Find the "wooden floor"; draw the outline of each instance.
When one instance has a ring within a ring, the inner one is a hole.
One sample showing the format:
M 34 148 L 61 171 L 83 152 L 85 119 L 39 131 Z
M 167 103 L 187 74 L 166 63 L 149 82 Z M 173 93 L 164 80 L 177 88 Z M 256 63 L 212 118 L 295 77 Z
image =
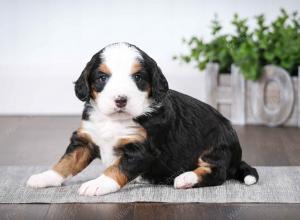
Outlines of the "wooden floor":
M 213 204 L 193 203 L 189 204 L 143 203 L 130 203 L 128 204 L 0 204 L 0 219 L 31 219 L 119 219 L 169 219 L 173 220 L 178 219 L 277 219 L 283 220 L 294 219 L 300 219 L 300 204 Z M 69 138 L 71 133 L 79 124 L 79 117 L 0 117 L 0 165 L 51 165 L 60 157 L 65 150 Z M 253 165 L 268 166 L 300 166 L 300 129 L 294 128 L 271 128 L 252 126 L 235 126 L 242 145 L 244 157 L 246 161 Z M 98 160 L 93 163 L 99 163 Z

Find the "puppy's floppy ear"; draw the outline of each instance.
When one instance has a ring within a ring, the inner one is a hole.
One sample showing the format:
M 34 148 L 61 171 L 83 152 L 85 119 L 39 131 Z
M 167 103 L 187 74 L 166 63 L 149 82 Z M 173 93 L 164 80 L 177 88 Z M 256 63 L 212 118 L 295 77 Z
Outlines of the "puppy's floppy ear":
M 161 102 L 167 93 L 169 89 L 168 83 L 160 68 L 157 66 L 156 62 L 152 59 L 153 62 L 151 74 L 152 82 L 152 87 L 151 92 L 152 90 L 152 96 L 155 101 L 159 103 L 160 102 Z
M 89 76 L 95 65 L 98 57 L 99 57 L 99 52 L 92 57 L 92 58 L 87 64 L 85 68 L 82 72 L 80 76 L 75 83 L 75 93 L 79 100 L 80 99 L 82 101 L 88 101 L 89 99 L 90 92 L 90 88 L 88 80 Z

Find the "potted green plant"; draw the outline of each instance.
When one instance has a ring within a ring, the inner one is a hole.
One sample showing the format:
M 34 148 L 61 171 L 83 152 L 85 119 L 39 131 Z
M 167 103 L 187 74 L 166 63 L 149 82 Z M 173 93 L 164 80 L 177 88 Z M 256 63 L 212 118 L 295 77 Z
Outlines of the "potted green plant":
M 297 12 L 290 14 L 281 8 L 279 16 L 267 25 L 264 15 L 255 16 L 255 28 L 249 28 L 248 23 L 248 19 L 241 18 L 236 14 L 234 15 L 231 23 L 234 27 L 234 33 L 222 33 L 222 27 L 216 16 L 213 20 L 211 27 L 212 40 L 205 42 L 201 37 L 193 36 L 189 39 L 184 39 L 183 42 L 189 49 L 188 53 L 173 57 L 186 63 L 193 63 L 201 71 L 205 71 L 208 88 L 206 90 L 206 96 L 210 104 L 222 111 L 226 105 L 231 105 L 231 110 L 227 110 L 226 115 L 234 121 L 240 124 L 254 123 L 255 124 L 267 124 L 273 126 L 283 124 L 300 126 L 300 111 L 299 90 L 298 70 L 300 63 L 300 20 Z M 277 94 L 280 104 L 273 110 L 267 106 L 268 100 L 274 100 L 274 94 Z M 221 73 L 232 73 L 229 76 Z M 224 87 L 221 82 L 227 82 Z M 285 89 L 280 88 L 284 85 Z

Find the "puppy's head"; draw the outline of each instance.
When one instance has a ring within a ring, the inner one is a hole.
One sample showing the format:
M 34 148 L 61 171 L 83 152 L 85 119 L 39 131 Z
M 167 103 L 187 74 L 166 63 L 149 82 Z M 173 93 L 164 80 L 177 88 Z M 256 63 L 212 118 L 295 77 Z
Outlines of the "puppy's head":
M 90 101 L 97 107 L 100 112 L 108 116 L 124 117 L 124 116 L 136 117 L 145 113 L 150 109 L 151 105 L 159 104 L 165 96 L 168 90 L 168 83 L 155 61 L 144 52 L 135 46 L 127 43 L 116 43 L 107 46 L 93 56 L 83 71 L 81 75 L 75 83 L 75 88 L 76 96 L 82 101 Z

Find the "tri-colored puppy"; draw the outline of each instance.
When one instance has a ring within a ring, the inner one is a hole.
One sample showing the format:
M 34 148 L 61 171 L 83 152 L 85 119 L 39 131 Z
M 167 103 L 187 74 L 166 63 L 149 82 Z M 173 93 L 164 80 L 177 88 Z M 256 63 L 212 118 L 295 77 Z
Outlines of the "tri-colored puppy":
M 102 195 L 116 191 L 132 180 L 139 176 L 155 184 L 174 184 L 174 188 L 183 189 L 202 186 L 214 186 L 222 184 L 228 179 L 236 179 L 248 185 L 258 182 L 258 174 L 256 170 L 241 160 L 242 153 L 238 138 L 229 121 L 213 108 L 206 104 L 191 97 L 169 89 L 167 81 L 155 61 L 144 52 L 135 46 L 127 43 L 116 43 L 106 47 L 94 55 L 75 84 L 75 91 L 78 98 L 85 103 L 80 126 L 72 135 L 71 142 L 62 158 L 50 170 L 31 176 L 26 185 L 33 187 L 39 187 L 60 186 L 63 182 L 82 171 L 95 157 L 100 157 L 107 168 L 99 177 L 83 184 L 78 191 L 82 195 Z

